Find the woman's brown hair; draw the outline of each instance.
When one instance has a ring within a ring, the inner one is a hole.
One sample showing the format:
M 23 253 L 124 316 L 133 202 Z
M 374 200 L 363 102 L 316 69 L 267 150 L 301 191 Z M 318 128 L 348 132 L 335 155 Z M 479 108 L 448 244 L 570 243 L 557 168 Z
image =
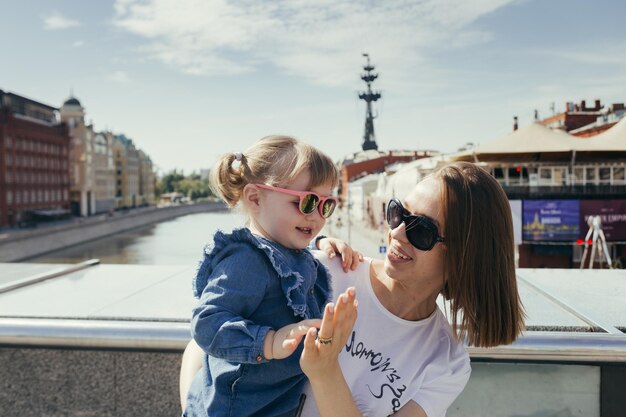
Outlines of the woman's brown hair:
M 247 184 L 262 183 L 277 186 L 285 186 L 295 179 L 303 170 L 309 170 L 310 176 L 310 182 L 308 186 L 312 188 L 324 184 L 330 184 L 334 188 L 338 182 L 338 171 L 330 157 L 314 147 L 289 136 L 274 135 L 262 138 L 241 154 L 230 153 L 222 155 L 218 160 L 211 172 L 210 179 L 211 189 L 218 195 L 231 207 L 235 206 L 241 198 L 244 188 Z
M 446 281 L 443 292 L 444 297 L 450 301 L 451 320 L 454 331 L 461 338 L 465 337 L 470 346 L 489 347 L 512 343 L 524 328 L 524 310 L 518 293 L 515 269 L 513 229 L 511 211 L 507 197 L 501 186 L 488 172 L 476 165 L 468 162 L 455 162 L 442 167 L 434 176 L 443 182 L 443 205 L 445 224 L 446 253 L 445 258 Z

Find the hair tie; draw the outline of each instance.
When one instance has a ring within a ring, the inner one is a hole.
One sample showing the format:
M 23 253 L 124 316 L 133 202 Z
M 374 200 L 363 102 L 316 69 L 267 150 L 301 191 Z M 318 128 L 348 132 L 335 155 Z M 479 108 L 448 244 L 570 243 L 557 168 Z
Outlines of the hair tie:
M 242 164 L 243 158 L 243 154 L 240 152 L 236 152 L 232 154 L 236 157 L 235 158 L 231 164 L 231 169 L 238 171 L 240 170 Z

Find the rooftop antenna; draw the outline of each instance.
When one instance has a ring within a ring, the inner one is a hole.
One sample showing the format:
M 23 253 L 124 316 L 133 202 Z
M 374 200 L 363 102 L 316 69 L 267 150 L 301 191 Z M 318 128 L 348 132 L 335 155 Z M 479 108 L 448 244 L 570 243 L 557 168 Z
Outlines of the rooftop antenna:
M 373 72 L 375 68 L 370 62 L 370 58 L 368 53 L 361 54 L 366 58 L 366 64 L 363 68 L 365 73 L 361 75 L 361 79 L 367 83 L 367 91 L 359 93 L 359 99 L 366 101 L 366 110 L 365 129 L 363 138 L 362 149 L 364 150 L 377 150 L 378 148 L 375 138 L 373 119 L 378 117 L 373 115 L 371 103 L 377 101 L 381 96 L 380 91 L 372 91 L 371 86 L 372 82 L 378 77 L 378 74 Z
M 612 265 L 604 234 L 601 227 L 601 217 L 596 215 L 597 216 L 589 216 L 587 223 L 589 226 L 589 230 L 585 238 L 584 245 L 584 250 L 581 258 L 580 269 L 583 269 L 585 261 L 589 248 L 589 242 L 591 242 L 591 251 L 589 261 L 588 269 L 592 269 L 594 265 L 594 260 L 596 252 L 598 253 L 600 266 L 602 266 L 603 258 L 603 254 L 609 269 L 612 269 Z

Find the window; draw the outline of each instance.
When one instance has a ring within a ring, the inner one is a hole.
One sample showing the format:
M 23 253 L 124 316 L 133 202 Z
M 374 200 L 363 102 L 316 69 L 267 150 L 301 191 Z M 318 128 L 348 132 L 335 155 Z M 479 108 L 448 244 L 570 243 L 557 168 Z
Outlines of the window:
M 545 180 L 551 180 L 552 176 L 552 172 L 550 168 L 540 168 L 539 172 L 540 176 L 540 179 Z
M 575 167 L 573 170 L 573 180 L 575 184 L 580 184 L 584 183 L 584 168 L 580 167 Z
M 609 183 L 611 178 L 611 168 L 609 167 L 600 167 L 598 171 L 599 171 L 599 176 L 600 182 L 605 183 Z
M 6 200 L 8 205 L 12 204 L 13 202 L 13 195 L 12 191 L 8 190 L 6 193 Z
M 625 178 L 625 176 L 624 167 L 613 167 L 613 181 L 616 182 L 624 182 Z
M 597 178 L 596 172 L 596 168 L 594 167 L 588 167 L 585 169 L 586 177 L 586 182 L 589 183 L 595 183 Z
M 518 167 L 508 168 L 508 183 L 511 185 L 518 185 L 524 183 L 524 179 L 528 177 L 528 173 L 526 167 L 516 166 Z
M 557 167 L 553 169 L 553 184 L 556 185 L 565 185 L 566 183 L 567 173 L 567 169 L 563 167 Z

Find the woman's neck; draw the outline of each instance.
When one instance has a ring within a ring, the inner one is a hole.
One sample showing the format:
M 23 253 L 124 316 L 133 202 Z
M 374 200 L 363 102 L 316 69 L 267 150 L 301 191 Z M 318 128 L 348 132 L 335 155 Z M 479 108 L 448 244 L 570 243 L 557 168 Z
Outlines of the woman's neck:
M 424 319 L 430 316 L 436 308 L 436 301 L 438 293 L 426 288 L 422 288 L 417 285 L 410 287 L 389 277 L 384 270 L 384 262 L 379 260 L 373 260 L 370 267 L 370 279 L 375 295 L 384 307 L 390 312 L 396 316 L 405 320 L 416 321 Z

